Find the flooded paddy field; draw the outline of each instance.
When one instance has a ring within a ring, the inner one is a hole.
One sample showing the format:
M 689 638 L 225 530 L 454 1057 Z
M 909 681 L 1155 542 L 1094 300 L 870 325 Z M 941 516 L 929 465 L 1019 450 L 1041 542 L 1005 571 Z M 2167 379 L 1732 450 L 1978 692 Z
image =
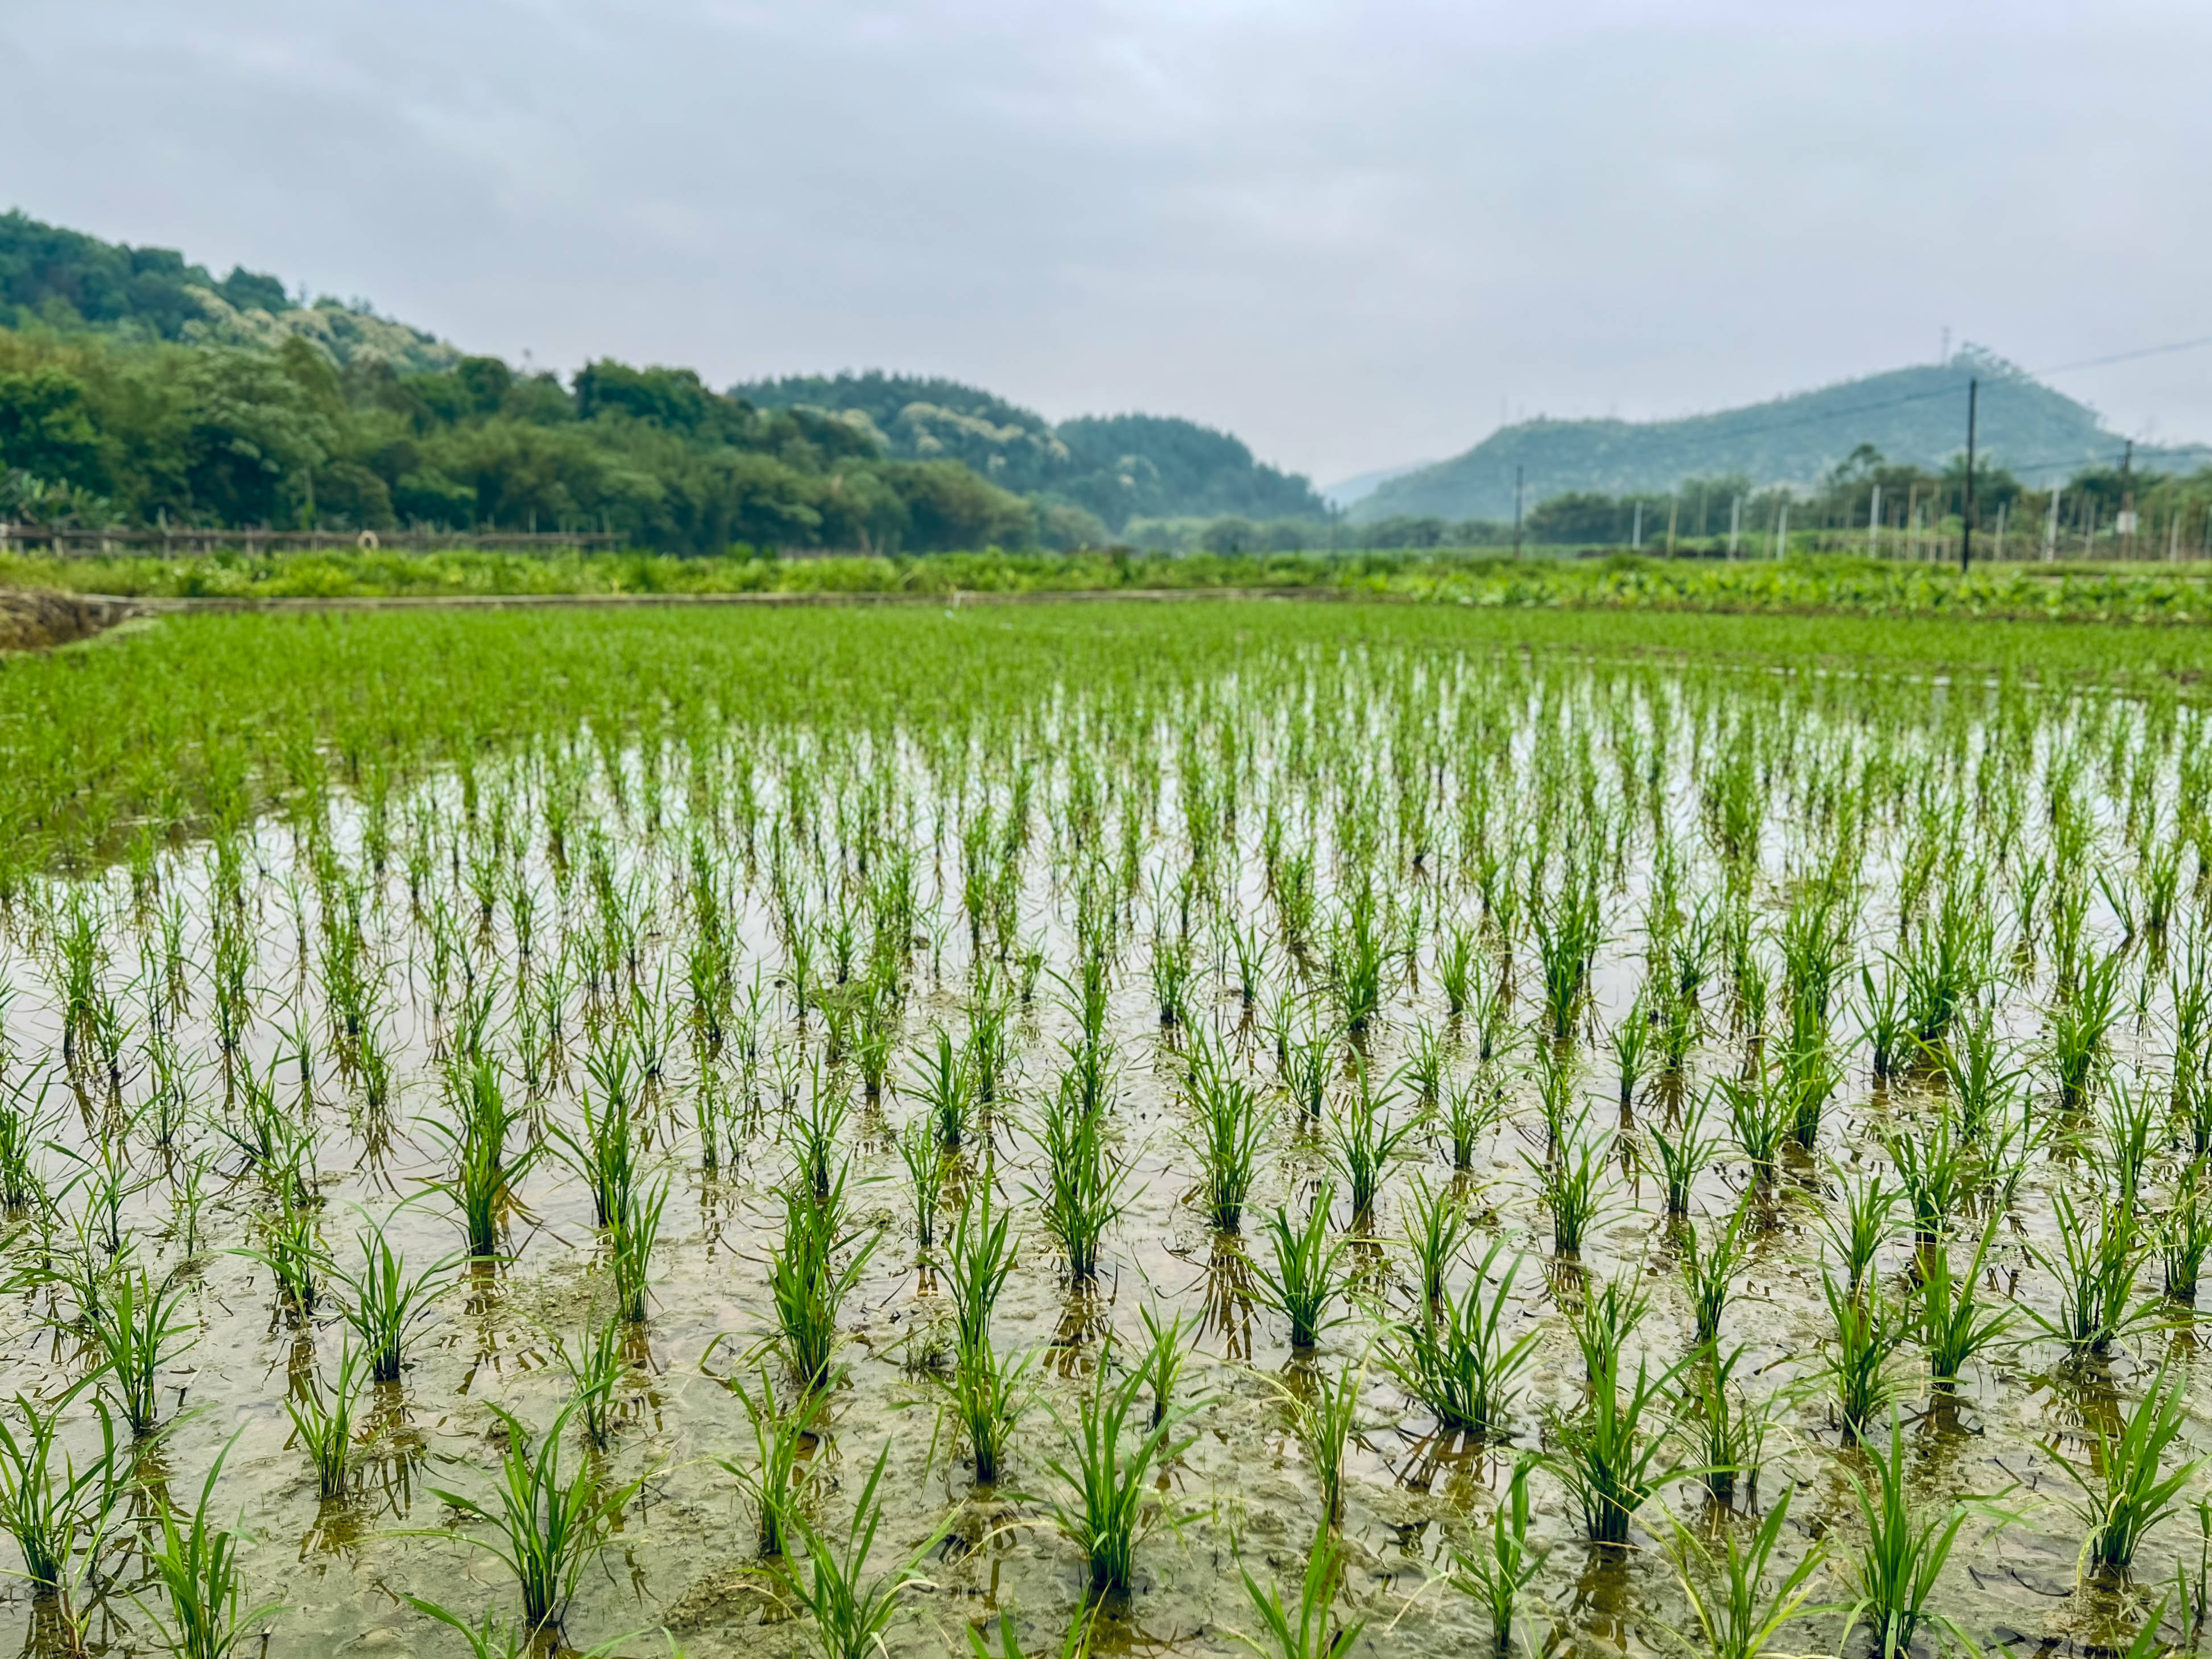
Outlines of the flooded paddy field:
M 394 695 L 346 730 L 297 720 L 248 745 L 149 710 L 137 799 L 71 807 L 58 785 L 10 804 L 0 1194 L 7 1206 L 0 1516 L 13 1536 L 0 1638 L 40 1654 L 948 1653 L 1363 1653 L 2154 1652 L 2197 1638 L 2211 1521 L 2195 1282 L 2212 1241 L 2205 715 L 2168 680 L 2112 685 L 1525 651 L 1491 629 L 1369 623 L 1343 607 L 1324 618 L 1024 616 L 955 635 L 924 618 L 758 617 L 696 623 L 782 644 L 704 678 L 603 676 L 556 708 L 527 623 L 484 619 L 518 654 L 469 675 L 380 618 L 323 623 L 337 653 L 385 637 Z M 473 733 L 429 760 L 386 764 L 393 712 Z M 88 653 L 73 674 L 143 676 L 136 639 Z M 200 798 L 160 799 L 164 763 Z

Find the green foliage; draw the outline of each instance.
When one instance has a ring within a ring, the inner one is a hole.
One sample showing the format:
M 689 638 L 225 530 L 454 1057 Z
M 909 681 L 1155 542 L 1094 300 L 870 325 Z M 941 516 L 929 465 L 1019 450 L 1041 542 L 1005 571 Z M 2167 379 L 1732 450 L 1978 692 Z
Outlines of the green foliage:
M 492 1407 L 504 1439 L 498 1486 L 490 1502 L 442 1488 L 432 1488 L 447 1504 L 495 1532 L 492 1540 L 463 1535 L 462 1540 L 501 1561 L 514 1576 L 521 1595 L 523 1623 L 532 1632 L 557 1628 L 580 1573 L 604 1547 L 612 1522 L 646 1477 L 619 1487 L 607 1484 L 590 1460 L 565 1474 L 560 1459 L 562 1434 L 573 1407 L 564 1407 L 541 1437 L 503 1407 Z
M 1132 1582 L 1135 1549 L 1146 1536 L 1163 1525 L 1178 1528 L 1188 1513 L 1183 1499 L 1153 1491 L 1152 1474 L 1180 1456 L 1194 1437 L 1177 1437 L 1184 1413 L 1172 1413 L 1145 1427 L 1136 1422 L 1145 1376 L 1135 1371 L 1118 1383 L 1112 1380 L 1111 1344 L 1102 1344 L 1090 1387 L 1079 1401 L 1077 1419 L 1072 1425 L 1054 1409 L 1052 1414 L 1068 1442 L 1067 1455 L 1048 1460 L 1046 1466 L 1066 1494 L 1041 1499 L 1057 1528 L 1085 1554 L 1091 1594 L 1126 1593 Z

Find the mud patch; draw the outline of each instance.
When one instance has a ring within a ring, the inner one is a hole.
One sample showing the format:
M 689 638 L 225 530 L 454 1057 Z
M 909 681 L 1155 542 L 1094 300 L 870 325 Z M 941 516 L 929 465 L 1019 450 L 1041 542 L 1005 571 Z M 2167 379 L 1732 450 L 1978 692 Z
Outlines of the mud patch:
M 0 652 L 46 649 L 91 637 L 137 614 L 130 601 L 34 589 L 0 590 Z

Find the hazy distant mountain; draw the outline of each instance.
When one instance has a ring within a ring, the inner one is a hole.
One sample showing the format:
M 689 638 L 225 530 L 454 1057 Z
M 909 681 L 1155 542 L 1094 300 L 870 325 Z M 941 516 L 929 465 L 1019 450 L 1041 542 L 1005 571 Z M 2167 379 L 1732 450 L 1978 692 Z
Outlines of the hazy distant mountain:
M 1739 475 L 1756 484 L 1811 485 L 1862 444 L 1872 444 L 1889 462 L 1939 468 L 1965 448 L 1969 380 L 1979 379 L 1978 451 L 1990 462 L 2033 481 L 2118 460 L 2125 441 L 2106 428 L 2096 411 L 1988 353 L 1969 347 L 1944 364 L 1902 368 L 1741 408 L 1680 419 L 1650 422 L 1538 419 L 1501 428 L 1462 455 L 1381 483 L 1350 508 L 1354 521 L 1370 522 L 1401 515 L 1504 520 L 1514 511 L 1516 469 L 1522 471 L 1523 507 L 1571 492 L 1665 492 L 1689 477 Z M 2137 465 L 2148 467 L 2202 465 L 2204 450 L 2137 448 Z
M 1432 459 L 1364 472 L 1321 488 L 1320 494 L 1332 505 L 1340 509 L 1346 509 L 1370 495 L 1382 484 L 1434 465 Z
M 1000 487 L 1064 502 L 1094 514 L 1110 531 L 1118 532 L 1133 518 L 1239 516 L 1256 520 L 1327 517 L 1329 507 L 1306 478 L 1263 464 L 1235 436 L 1179 417 L 1142 415 L 1078 417 L 1058 424 L 981 389 L 951 380 L 872 372 L 741 382 L 729 392 L 760 408 L 813 408 L 842 414 L 865 427 L 891 457 L 958 459 Z

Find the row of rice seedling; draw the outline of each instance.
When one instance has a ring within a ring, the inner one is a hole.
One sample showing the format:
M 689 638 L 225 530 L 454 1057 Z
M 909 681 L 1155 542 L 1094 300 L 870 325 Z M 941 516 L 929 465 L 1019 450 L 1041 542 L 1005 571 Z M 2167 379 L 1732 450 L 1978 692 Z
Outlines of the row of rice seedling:
M 590 719 L 518 667 L 532 716 L 501 721 L 490 681 L 449 687 L 459 742 L 341 732 L 280 792 L 233 776 L 222 815 L 112 870 L 53 873 L 29 842 L 12 854 L 0 1142 L 18 1407 L 0 1481 L 40 1619 L 77 1646 L 223 1653 L 285 1629 L 243 1586 L 290 1607 L 338 1559 L 350 1577 L 314 1639 L 393 1628 L 377 1582 L 407 1583 L 413 1640 L 609 1642 L 661 1622 L 689 1652 L 812 1644 L 829 1655 L 1113 1639 L 1216 1625 L 1283 1655 L 1597 1641 L 1622 1624 L 1733 1655 L 2037 1628 L 2079 1642 L 2186 1640 L 2205 1577 L 2182 1516 L 2203 1491 L 2189 1410 L 2212 1081 L 2212 738 L 2196 705 L 2170 693 L 1519 655 L 1431 626 L 1319 645 L 1308 623 L 1236 641 L 1197 622 L 1086 642 L 1087 681 L 1018 630 L 1000 671 L 1050 696 L 891 698 L 915 671 L 839 656 L 849 707 L 752 690 L 781 644 L 732 684 Z M 1008 1594 L 996 1632 L 963 1616 L 946 1585 Z M 169 1494 L 177 1462 L 206 1471 L 194 1512 Z M 2007 1573 L 1966 1575 L 1951 1558 L 1965 1537 Z

